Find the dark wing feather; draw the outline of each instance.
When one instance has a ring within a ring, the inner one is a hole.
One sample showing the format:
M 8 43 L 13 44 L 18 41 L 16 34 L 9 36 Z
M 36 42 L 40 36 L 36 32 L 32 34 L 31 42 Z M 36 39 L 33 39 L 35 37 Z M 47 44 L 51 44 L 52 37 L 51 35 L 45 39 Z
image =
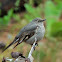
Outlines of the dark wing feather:
M 21 38 L 23 35 L 22 35 L 24 32 L 32 31 L 37 29 L 38 25 L 35 24 L 28 24 L 27 26 L 24 27 L 20 30 L 19 34 L 17 35 L 18 37 Z M 24 35 L 25 35 L 25 34 Z
M 26 33 L 24 33 L 25 35 L 20 42 L 19 42 L 13 47 L 15 48 L 16 47 L 21 43 L 23 42 L 21 41 L 26 41 L 27 40 L 34 35 L 35 32 L 33 31 L 28 31 L 28 33 L 24 32 Z

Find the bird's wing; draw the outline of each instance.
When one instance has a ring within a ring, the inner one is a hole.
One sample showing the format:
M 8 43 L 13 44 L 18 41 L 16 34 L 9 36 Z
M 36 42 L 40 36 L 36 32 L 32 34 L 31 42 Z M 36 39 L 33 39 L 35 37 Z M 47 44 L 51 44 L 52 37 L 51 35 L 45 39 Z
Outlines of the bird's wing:
M 35 24 L 31 25 L 33 24 L 28 24 L 28 25 L 22 28 L 17 36 L 18 37 L 20 37 L 21 38 L 23 33 L 25 32 L 32 31 L 37 29 L 38 25 Z
M 22 41 L 25 41 L 34 35 L 35 31 L 37 29 L 38 26 L 37 25 L 31 25 L 31 24 L 28 24 L 28 25 L 21 29 L 20 33 L 17 35 L 17 37 L 20 37 L 20 38 L 23 37 L 22 40 L 19 42 L 14 46 L 14 48 L 19 45 Z M 31 25 L 31 26 L 30 25 Z M 22 36 L 23 35 L 23 36 Z
M 27 40 L 35 34 L 35 31 L 27 31 L 29 32 L 24 32 L 24 34 L 25 34 L 21 40 L 21 41 L 19 41 L 14 47 L 14 48 L 17 47 L 21 42 L 22 44 L 22 41 L 26 41 Z

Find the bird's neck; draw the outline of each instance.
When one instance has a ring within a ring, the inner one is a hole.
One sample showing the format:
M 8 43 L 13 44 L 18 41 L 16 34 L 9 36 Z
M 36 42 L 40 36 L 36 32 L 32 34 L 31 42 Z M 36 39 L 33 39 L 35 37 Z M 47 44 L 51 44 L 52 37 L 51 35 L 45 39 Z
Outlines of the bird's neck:
M 42 23 L 38 23 L 38 26 L 44 26 L 43 21 Z

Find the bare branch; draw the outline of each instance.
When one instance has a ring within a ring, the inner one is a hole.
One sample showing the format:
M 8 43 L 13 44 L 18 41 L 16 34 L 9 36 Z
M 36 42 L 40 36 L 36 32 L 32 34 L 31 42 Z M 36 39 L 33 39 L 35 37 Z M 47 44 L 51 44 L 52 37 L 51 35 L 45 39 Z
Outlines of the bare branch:
M 29 53 L 28 58 L 24 58 L 20 56 L 13 62 L 33 62 L 34 58 L 32 56 L 33 51 L 35 50 L 36 44 L 37 39 L 35 37 L 35 42 L 34 42 L 32 47 Z M 6 58 L 6 61 L 8 61 L 12 62 L 14 60 L 12 59 Z

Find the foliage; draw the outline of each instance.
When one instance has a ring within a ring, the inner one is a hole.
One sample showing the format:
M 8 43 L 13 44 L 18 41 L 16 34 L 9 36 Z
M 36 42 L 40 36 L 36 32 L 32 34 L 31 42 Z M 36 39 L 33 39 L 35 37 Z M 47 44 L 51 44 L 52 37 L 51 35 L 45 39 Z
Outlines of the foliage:
M 15 6 L 16 6 L 15 10 L 19 9 L 17 7 L 19 6 L 20 0 L 16 0 Z
M 62 3 L 62 0 L 54 0 L 57 4 Z
M 40 51 L 38 50 L 36 51 L 34 51 L 33 56 L 36 60 L 37 58 L 37 61 L 35 60 L 37 62 L 38 60 L 39 62 L 43 61 L 46 55 L 45 51 L 41 50 Z
M 19 15 L 17 14 L 13 14 L 13 18 L 17 21 L 20 21 L 21 20 Z
M 7 15 L 4 16 L 4 17 L 0 17 L 0 28 L 1 26 L 4 26 L 4 27 L 7 26 L 10 23 L 11 18 L 14 18 L 16 21 L 20 21 L 20 16 L 16 14 L 15 14 L 13 12 L 14 9 L 12 8 L 8 11 Z M 19 6 L 19 2 L 20 2 L 20 0 L 18 0 L 16 2 L 15 5 L 17 7 Z M 15 10 L 17 10 L 17 8 L 15 8 Z M 1 13 L 1 10 L 0 10 L 0 13 Z M 0 29 L 1 29 L 1 28 Z
M 0 26 L 4 26 L 4 27 L 8 25 L 10 22 L 11 18 L 13 18 L 17 21 L 20 21 L 20 16 L 16 14 L 13 13 L 13 9 L 9 10 L 7 15 L 1 18 L 0 16 Z
M 55 37 L 60 36 L 62 36 L 62 22 L 56 22 L 52 24 L 51 31 L 51 35 L 53 36 L 57 36 Z M 53 29 L 53 30 L 52 31 L 52 29 Z
M 12 9 L 8 11 L 8 15 L 7 15 L 2 18 L 0 16 L 0 25 L 5 25 L 3 26 L 8 25 L 9 22 L 13 14 L 13 9 Z
M 39 4 L 43 1 L 41 0 L 34 0 L 34 4 L 36 2 L 38 4 Z
M 49 34 L 47 36 L 50 36 L 50 34 L 53 34 L 54 37 L 54 33 L 56 33 L 57 34 L 57 30 L 58 30 L 58 32 L 61 32 L 59 31 L 59 28 L 57 28 L 56 26 L 58 26 L 58 24 L 60 24 L 60 23 L 55 24 L 58 21 L 59 18 L 61 13 L 61 6 L 59 4 L 58 5 L 55 5 L 52 1 L 48 1 L 45 3 L 45 17 L 47 18 L 47 21 L 46 22 L 47 22 L 47 27 L 46 27 L 47 33 Z M 52 27 L 56 27 L 56 29 L 58 29 L 56 30 L 54 29 L 54 30 L 52 30 Z M 54 31 L 54 33 L 53 32 Z M 62 23 L 62 22 L 61 22 Z M 53 24 L 54 24 L 54 25 Z M 55 25 L 55 26 L 54 25 Z M 62 31 L 62 30 L 61 31 Z
M 25 4 L 24 6 L 25 6 L 27 13 L 24 15 L 26 19 L 30 21 L 34 18 L 39 17 L 41 17 L 41 8 L 40 7 L 34 8 L 29 4 Z

